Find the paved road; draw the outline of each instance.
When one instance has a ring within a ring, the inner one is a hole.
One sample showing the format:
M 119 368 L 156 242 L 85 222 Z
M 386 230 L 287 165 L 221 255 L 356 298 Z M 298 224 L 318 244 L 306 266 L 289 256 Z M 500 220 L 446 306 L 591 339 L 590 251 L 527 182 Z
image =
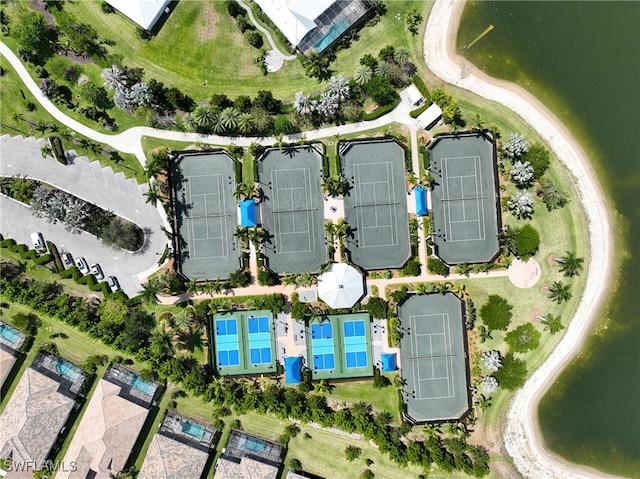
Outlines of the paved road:
M 45 140 L 40 140 L 2 135 L 0 139 L 0 176 L 11 176 L 19 174 L 43 180 L 138 224 L 146 231 L 146 240 L 142 249 L 134 253 L 107 248 L 97 239 L 86 233 L 75 235 L 68 233 L 61 224 L 49 224 L 45 220 L 34 217 L 28 207 L 2 196 L 0 202 L 0 231 L 5 235 L 31 246 L 30 232 L 41 231 L 47 240 L 51 240 L 61 249 L 69 251 L 75 256 L 85 256 L 89 263 L 96 262 L 100 263 L 106 275 L 117 275 L 124 292 L 133 296 L 138 291 L 140 282 L 150 271 L 154 270 L 167 242 L 167 237 L 161 230 L 163 220 L 158 210 L 145 202 L 143 194 L 148 185 L 138 185 L 134 179 L 127 180 L 122 173 L 114 174 L 111 168 L 102 168 L 99 162 L 89 162 L 86 157 L 75 158 L 72 164 L 65 166 L 50 157 L 44 159 L 39 151 Z

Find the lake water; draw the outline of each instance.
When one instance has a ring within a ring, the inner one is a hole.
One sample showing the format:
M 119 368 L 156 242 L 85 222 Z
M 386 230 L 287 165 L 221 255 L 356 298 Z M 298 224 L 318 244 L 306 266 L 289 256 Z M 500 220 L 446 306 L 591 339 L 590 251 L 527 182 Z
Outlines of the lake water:
M 583 351 L 567 368 L 541 402 L 538 412 L 544 439 L 549 449 L 570 461 L 587 465 L 610 473 L 640 478 L 640 249 L 638 245 L 640 238 L 640 2 L 548 2 L 472 2 L 466 6 L 459 33 L 458 50 L 489 75 L 516 82 L 531 91 L 553 111 L 569 128 L 587 152 L 616 213 L 618 268 L 614 289 Z M 494 29 L 469 49 L 461 50 L 489 26 L 494 25 Z

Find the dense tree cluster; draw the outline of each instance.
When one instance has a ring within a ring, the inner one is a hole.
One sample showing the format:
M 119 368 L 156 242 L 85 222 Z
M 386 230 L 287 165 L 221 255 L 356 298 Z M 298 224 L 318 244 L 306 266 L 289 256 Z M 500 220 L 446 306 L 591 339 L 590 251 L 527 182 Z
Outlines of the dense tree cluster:
M 507 330 L 513 315 L 512 311 L 513 306 L 508 303 L 507 300 L 498 295 L 490 295 L 487 301 L 480 310 L 480 316 L 484 324 L 491 330 Z

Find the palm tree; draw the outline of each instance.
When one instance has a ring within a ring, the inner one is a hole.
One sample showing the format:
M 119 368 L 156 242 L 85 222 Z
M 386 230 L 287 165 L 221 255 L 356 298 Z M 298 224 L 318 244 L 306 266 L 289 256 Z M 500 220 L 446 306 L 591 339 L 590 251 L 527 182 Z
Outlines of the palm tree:
M 458 264 L 455 269 L 456 274 L 461 274 L 467 276 L 468 278 L 472 268 L 473 267 L 466 262 L 462 263 Z
M 561 321 L 561 316 L 555 316 L 548 314 L 540 320 L 545 325 L 544 329 L 549 331 L 552 335 L 560 331 L 565 328 Z
M 486 342 L 489 339 L 493 339 L 491 335 L 491 330 L 490 330 L 484 326 L 480 325 L 478 329 L 479 333 L 479 337 L 481 342 L 482 343 Z
M 279 149 L 279 151 L 282 151 L 284 146 L 286 145 L 286 142 L 284 140 L 284 135 L 283 133 L 279 133 L 276 137 L 276 141 L 275 144 Z
M 203 105 L 198 105 L 193 112 L 193 120 L 196 126 L 203 129 L 210 129 L 213 124 L 215 113 L 211 107 Z
M 176 332 L 182 332 L 188 330 L 192 322 L 192 318 L 191 309 L 187 307 L 183 309 L 178 313 L 173 316 L 173 322 Z
M 335 234 L 339 239 L 339 241 L 343 241 L 346 237 L 350 235 L 351 231 L 350 225 L 341 217 L 335 225 Z
M 546 288 L 550 293 L 549 297 L 551 299 L 559 304 L 569 300 L 572 296 L 570 289 L 570 285 L 563 283 L 559 281 L 555 281 L 551 286 Z
M 489 371 L 494 372 L 498 370 L 502 365 L 502 360 L 501 356 L 500 351 L 496 350 L 490 350 L 483 353 L 481 357 L 482 363 Z
M 154 352 L 161 356 L 171 356 L 174 352 L 174 348 L 171 336 L 163 331 L 155 331 L 151 337 L 150 349 Z
M 475 404 L 479 409 L 483 411 L 487 409 L 491 406 L 491 402 L 492 398 L 491 396 L 487 397 L 482 394 L 480 394 L 477 398 Z
M 265 234 L 264 230 L 256 226 L 252 228 L 247 231 L 247 239 L 254 244 L 257 249 L 264 238 Z
M 17 175 L 11 178 L 11 196 L 16 200 L 28 204 L 30 201 L 37 186 L 36 181 L 31 179 L 26 176 Z
M 336 225 L 331 221 L 330 220 L 325 222 L 324 227 L 324 231 L 327 236 L 328 239 L 331 244 L 334 242 L 334 237 L 336 229 Z
M 476 113 L 475 117 L 472 120 L 472 125 L 478 130 L 483 130 L 484 125 L 484 121 L 481 117 L 479 113 Z
M 186 285 L 186 292 L 189 294 L 196 294 L 198 293 L 200 288 L 199 287 L 197 278 L 194 277 L 194 278 L 187 282 Z
M 577 257 L 574 253 L 566 251 L 564 257 L 556 258 L 555 262 L 560 263 L 560 271 L 563 272 L 565 277 L 572 277 L 580 274 L 583 267 L 584 258 Z
M 250 113 L 246 112 L 244 113 L 240 113 L 237 118 L 237 122 L 238 130 L 242 133 L 248 133 L 253 130 L 254 124 L 253 117 Z
M 394 61 L 400 65 L 402 65 L 409 60 L 410 51 L 404 46 L 401 46 L 397 48 L 396 49 L 393 55 Z
M 220 120 L 225 127 L 225 128 L 229 130 L 233 130 L 237 128 L 238 124 L 238 118 L 240 114 L 236 108 L 232 107 L 226 107 L 220 114 Z
M 155 207 L 157 203 L 160 198 L 160 191 L 158 185 L 155 181 L 150 181 L 149 183 L 148 190 L 142 195 L 145 196 L 145 202 L 150 204 Z
M 312 386 L 314 386 L 314 392 L 317 392 L 318 394 L 322 394 L 326 392 L 330 394 L 333 390 L 334 386 L 329 383 L 328 380 L 323 379 L 318 383 L 316 383 Z
M 504 251 L 508 255 L 517 255 L 518 248 L 518 244 L 516 238 L 516 231 L 507 225 L 505 229 L 498 234 L 498 240 L 500 245 Z
M 156 278 L 150 278 L 147 282 L 142 284 L 142 289 L 139 295 L 143 302 L 147 304 L 154 305 L 159 303 L 157 295 L 160 291 L 161 287 L 160 281 Z
M 313 50 L 305 56 L 303 60 L 303 64 L 305 71 L 308 76 L 313 77 L 320 79 L 325 75 L 327 71 L 328 63 L 317 51 Z
M 193 115 L 191 112 L 187 112 L 189 113 L 185 113 L 182 117 L 182 124 L 185 129 L 189 131 L 195 131 L 198 125 L 197 125 Z
M 235 232 L 233 233 L 233 237 L 236 238 L 243 248 L 248 244 L 249 238 L 249 233 L 247 227 L 237 226 Z
M 388 77 L 390 73 L 390 66 L 388 62 L 384 61 L 380 61 L 376 67 L 375 68 L 375 75 L 384 78 L 388 78 Z
M 217 113 L 215 113 L 212 119 L 212 128 L 215 133 L 221 134 L 227 131 L 227 129 L 222 120 L 221 114 Z

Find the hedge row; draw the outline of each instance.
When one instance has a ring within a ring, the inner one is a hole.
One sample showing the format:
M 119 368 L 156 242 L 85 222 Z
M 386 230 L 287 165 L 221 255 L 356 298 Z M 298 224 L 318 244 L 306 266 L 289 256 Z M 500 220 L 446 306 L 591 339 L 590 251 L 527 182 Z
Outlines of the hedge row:
M 55 268 L 57 273 L 61 273 L 65 269 L 56 245 L 50 241 L 46 242 L 49 252 L 52 256 Z
M 102 292 L 105 297 L 110 297 L 120 293 L 122 293 L 123 299 L 127 299 L 125 294 L 120 291 L 115 293 L 112 293 L 108 285 L 104 282 L 98 282 L 92 273 L 84 276 L 76 266 L 73 266 L 61 272 L 60 277 L 64 279 L 68 279 L 73 278 L 76 283 L 88 286 L 91 291 Z
M 21 258 L 26 259 L 32 260 L 37 265 L 43 265 L 51 261 L 53 257 L 49 254 L 45 254 L 41 255 L 34 249 L 30 249 L 26 244 L 16 244 L 15 240 L 8 238 L 0 241 L 0 247 L 8 249 L 13 252 L 19 254 Z
M 414 75 L 413 82 L 419 91 L 425 99 L 425 102 L 427 105 L 431 103 L 431 100 L 430 93 L 426 85 L 423 80 L 418 74 Z
M 382 106 L 380 106 L 372 112 L 368 113 L 365 112 L 362 116 L 362 121 L 369 121 L 374 120 L 392 111 L 400 102 L 399 96 L 396 101 L 392 103 Z
M 62 143 L 61 138 L 57 136 L 49 137 L 49 140 L 54 156 L 59 163 L 66 165 L 68 164 Z
M 424 104 L 420 107 L 411 111 L 410 114 L 411 118 L 416 118 L 426 110 L 430 105 L 430 104 L 425 102 L 425 104 Z

